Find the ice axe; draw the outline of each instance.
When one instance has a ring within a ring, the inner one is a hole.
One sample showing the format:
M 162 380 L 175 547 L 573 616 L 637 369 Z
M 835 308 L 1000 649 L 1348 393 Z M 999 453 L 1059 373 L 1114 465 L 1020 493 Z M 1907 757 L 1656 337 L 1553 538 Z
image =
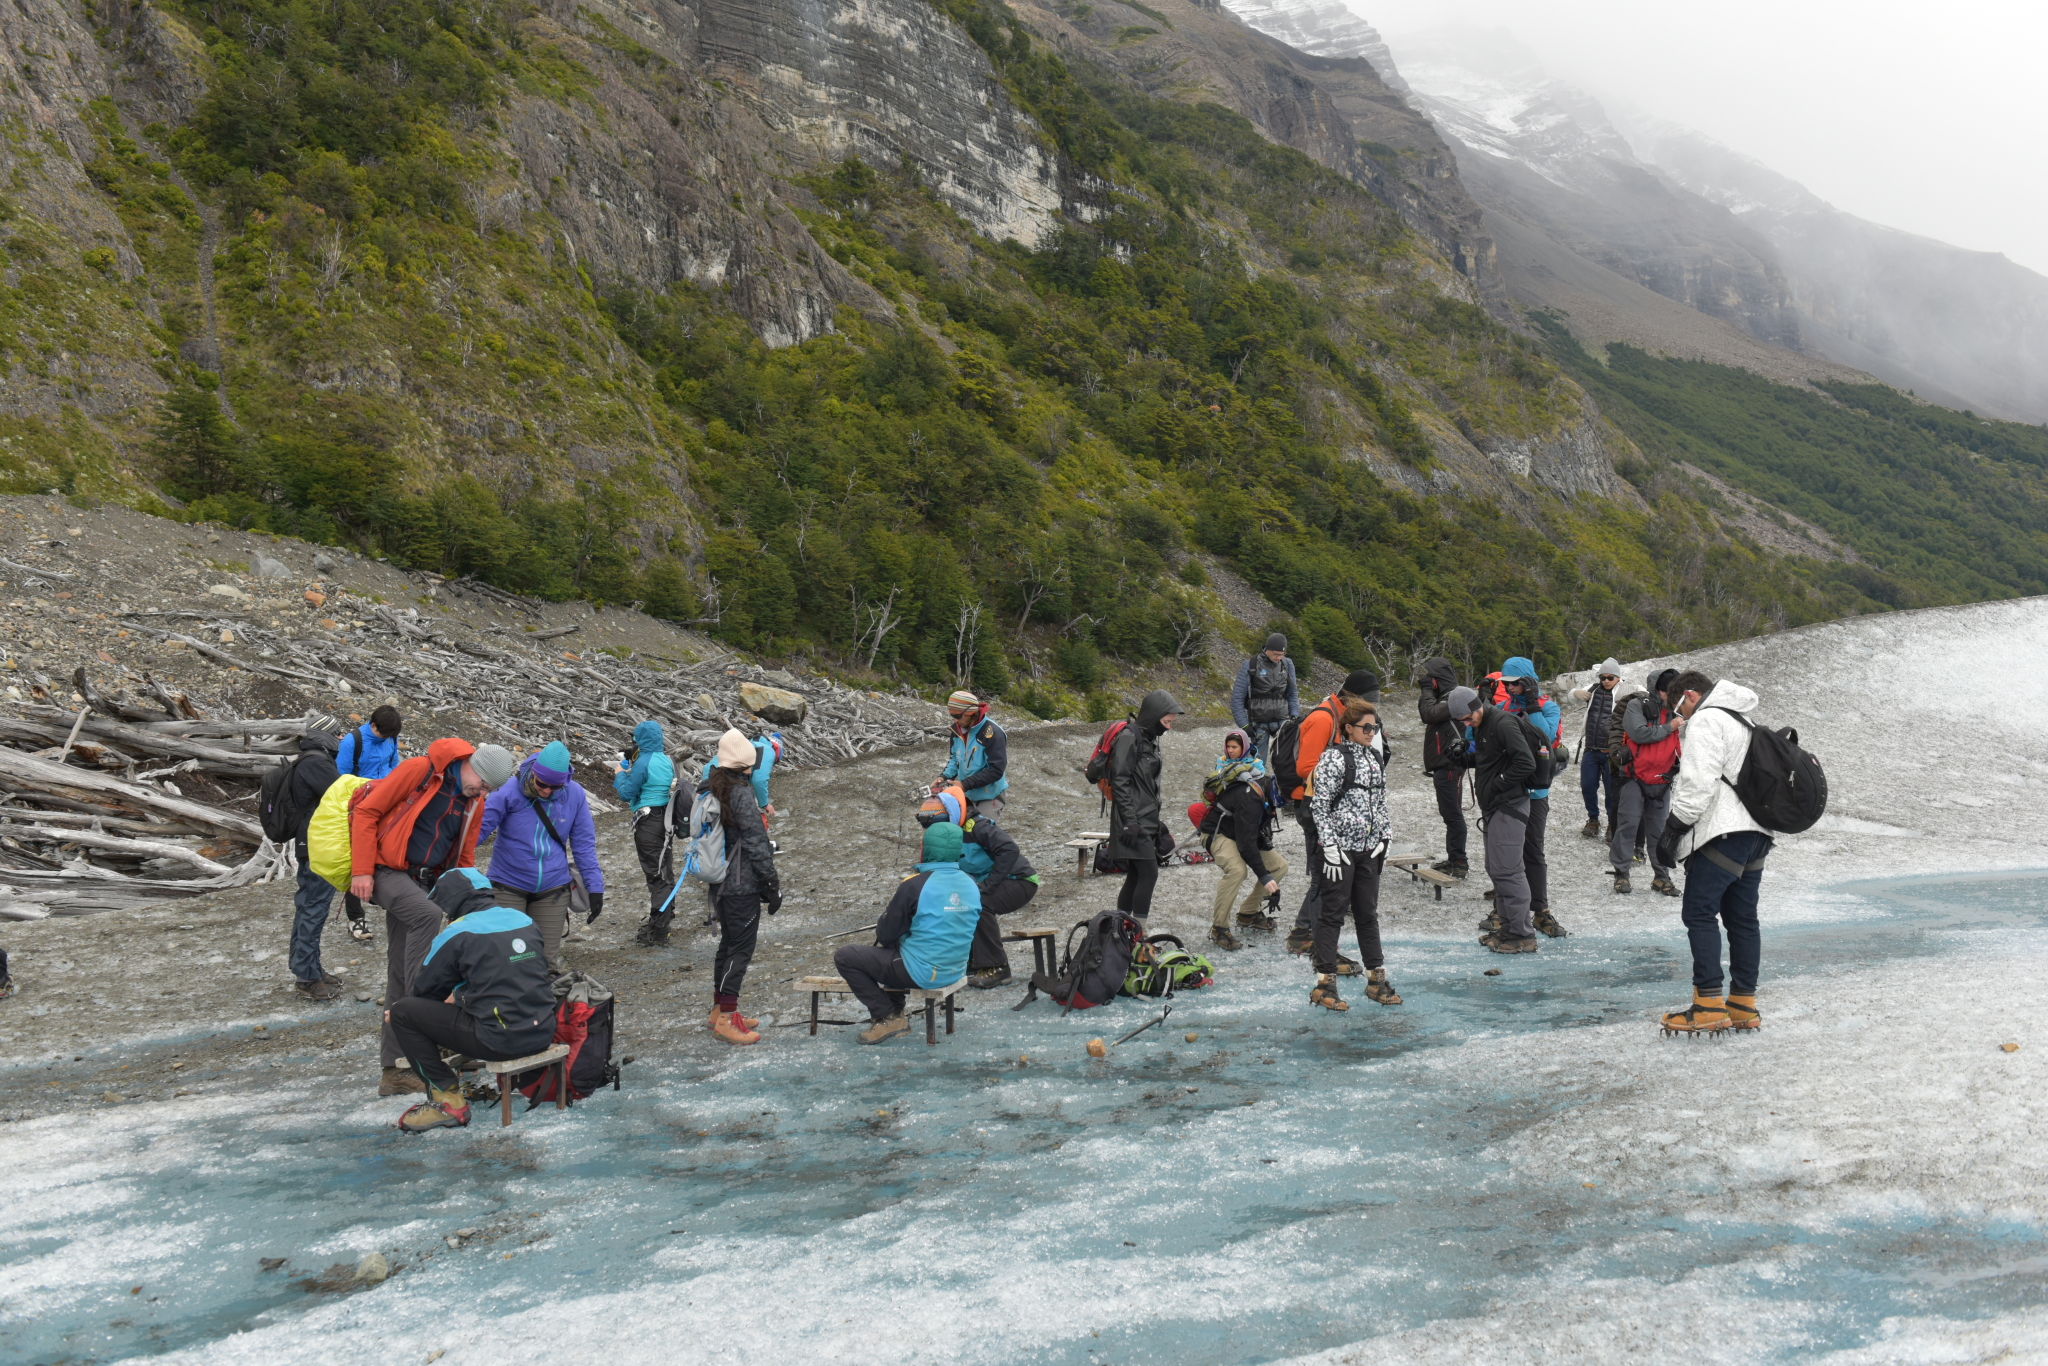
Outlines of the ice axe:
M 1148 1029 L 1165 1021 L 1171 1012 L 1172 1006 L 1167 1004 L 1161 1015 L 1139 1026 L 1113 1042 L 1110 1047 L 1118 1046 Z

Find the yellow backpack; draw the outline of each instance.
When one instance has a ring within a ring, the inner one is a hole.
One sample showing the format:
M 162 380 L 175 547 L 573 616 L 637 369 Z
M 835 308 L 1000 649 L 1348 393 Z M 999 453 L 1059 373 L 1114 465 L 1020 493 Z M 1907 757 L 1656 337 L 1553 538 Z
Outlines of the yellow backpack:
M 349 774 L 339 775 L 322 797 L 309 823 L 307 838 L 309 864 L 312 870 L 338 890 L 346 891 L 351 877 L 350 806 L 355 791 L 375 780 Z

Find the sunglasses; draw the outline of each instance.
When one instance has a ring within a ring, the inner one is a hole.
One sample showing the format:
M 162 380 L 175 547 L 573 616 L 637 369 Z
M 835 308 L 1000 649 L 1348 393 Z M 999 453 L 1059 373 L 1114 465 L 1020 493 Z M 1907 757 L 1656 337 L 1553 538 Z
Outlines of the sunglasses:
M 1378 732 L 1381 728 L 1378 724 L 1370 722 L 1347 723 L 1354 729 L 1370 733 Z
M 561 791 L 567 784 L 545 782 L 535 779 L 532 783 L 537 790 L 549 792 Z

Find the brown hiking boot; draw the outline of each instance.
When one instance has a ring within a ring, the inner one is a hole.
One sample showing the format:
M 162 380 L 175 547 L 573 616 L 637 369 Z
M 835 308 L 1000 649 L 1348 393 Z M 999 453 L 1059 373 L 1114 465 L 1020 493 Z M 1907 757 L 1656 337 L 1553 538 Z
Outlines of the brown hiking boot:
M 1582 838 L 1595 839 L 1600 837 L 1601 827 L 1598 819 L 1589 819 L 1581 830 Z
M 1673 897 L 1677 897 L 1682 895 L 1681 889 L 1666 875 L 1659 873 L 1654 875 L 1650 887 L 1651 891 Z
M 1629 874 L 1626 870 L 1611 870 L 1610 875 L 1613 879 L 1612 890 L 1614 894 L 1621 895 L 1631 894 L 1633 890 Z
M 872 1022 L 868 1028 L 860 1032 L 856 1037 L 861 1044 L 881 1044 L 897 1035 L 907 1033 L 910 1027 L 907 1017 L 900 1012 Z
M 1243 948 L 1243 944 L 1228 927 L 1221 925 L 1212 925 L 1210 932 L 1210 941 L 1225 951 L 1237 951 Z
M 1729 994 L 1725 1000 L 1731 1030 L 1738 1032 L 1760 1030 L 1761 1017 L 1755 1006 L 1754 995 Z
M 712 1033 L 726 1042 L 737 1045 L 750 1045 L 760 1042 L 760 1036 L 737 1011 L 729 1012 L 714 1012 L 712 1024 Z
M 428 1088 L 418 1074 L 409 1068 L 393 1066 L 383 1069 L 378 1090 L 380 1098 L 407 1094 L 425 1094 Z
M 1566 937 L 1567 932 L 1556 919 L 1548 907 L 1545 907 L 1533 915 L 1533 928 L 1548 937 L 1555 938 Z
M 1339 1012 L 1348 1011 L 1348 1004 L 1341 999 L 1333 975 L 1320 975 L 1309 997 L 1311 1005 Z
M 1251 912 L 1238 912 L 1235 917 L 1236 927 L 1248 929 L 1271 930 L 1277 928 L 1277 919 L 1261 910 L 1256 910 Z
M 1364 993 L 1368 998 L 1382 1005 L 1397 1005 L 1402 1003 L 1402 999 L 1390 984 L 1385 968 L 1372 968 L 1368 972 Z
M 341 987 L 333 981 L 322 979 L 296 982 L 294 990 L 297 995 L 306 999 L 322 1002 L 334 1000 L 341 995 Z
M 1290 932 L 1285 942 L 1286 950 L 1292 954 L 1301 954 L 1309 952 L 1313 945 L 1313 936 L 1310 930 L 1298 928 Z
M 430 1101 L 408 1108 L 396 1123 L 402 1132 L 417 1133 L 443 1127 L 466 1127 L 470 1119 L 470 1106 L 459 1091 L 443 1091 L 435 1089 L 429 1092 Z
M 1720 1034 L 1730 1029 L 1730 1015 L 1720 995 L 1707 996 L 1696 990 L 1692 1005 L 1685 1010 L 1664 1015 L 1661 1020 L 1662 1030 L 1667 1037 L 1677 1034 Z
M 1480 938 L 1480 944 L 1496 953 L 1505 954 L 1534 953 L 1539 950 L 1535 936 L 1519 937 L 1510 936 L 1503 931 Z
M 1477 923 L 1477 928 L 1483 937 L 1500 932 L 1503 927 L 1497 913 L 1491 913 L 1481 921 Z

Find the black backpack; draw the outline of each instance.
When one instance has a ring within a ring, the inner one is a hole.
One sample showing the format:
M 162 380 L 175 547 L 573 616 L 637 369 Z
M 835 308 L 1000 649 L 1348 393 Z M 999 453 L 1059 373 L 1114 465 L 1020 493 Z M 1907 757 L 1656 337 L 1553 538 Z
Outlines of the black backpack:
M 297 839 L 304 824 L 306 815 L 294 799 L 295 788 L 292 779 L 302 755 L 290 762 L 277 764 L 262 777 L 259 790 L 259 821 L 262 832 L 268 838 L 281 844 Z
M 1532 791 L 1543 790 L 1551 786 L 1555 776 L 1556 766 L 1550 741 L 1526 714 L 1510 713 L 1520 721 L 1526 738 L 1530 745 L 1536 766 L 1535 771 L 1525 783 L 1526 789 Z
M 1110 1002 L 1121 992 L 1138 945 L 1144 942 L 1144 931 L 1137 921 L 1114 909 L 1078 923 L 1070 930 L 1057 975 L 1034 974 L 1032 985 L 1069 1010 L 1090 1008 Z M 1075 940 L 1077 934 L 1082 936 L 1077 947 Z
M 568 1072 L 568 1100 L 572 1104 L 606 1087 L 620 1089 L 620 1065 L 612 1061 L 615 1020 L 615 998 L 607 988 L 573 969 L 554 980 L 557 1003 L 557 1040 L 580 1024 L 585 1036 L 573 1047 Z M 553 1071 L 538 1069 L 501 1079 L 529 1099 L 528 1109 L 556 1100 Z
M 1828 794 L 1826 778 L 1819 760 L 1799 746 L 1797 730 L 1787 727 L 1774 731 L 1757 725 L 1730 709 L 1718 707 L 1742 724 L 1749 734 L 1749 746 L 1735 782 L 1728 783 L 1750 816 L 1769 831 L 1794 835 L 1812 827 L 1825 812 Z
M 1316 711 L 1323 711 L 1333 717 L 1332 738 L 1337 734 L 1335 724 L 1341 717 L 1325 702 L 1284 723 L 1275 735 L 1269 750 L 1267 766 L 1274 779 L 1276 800 L 1285 801 L 1292 788 L 1299 784 L 1300 730 L 1302 722 Z

